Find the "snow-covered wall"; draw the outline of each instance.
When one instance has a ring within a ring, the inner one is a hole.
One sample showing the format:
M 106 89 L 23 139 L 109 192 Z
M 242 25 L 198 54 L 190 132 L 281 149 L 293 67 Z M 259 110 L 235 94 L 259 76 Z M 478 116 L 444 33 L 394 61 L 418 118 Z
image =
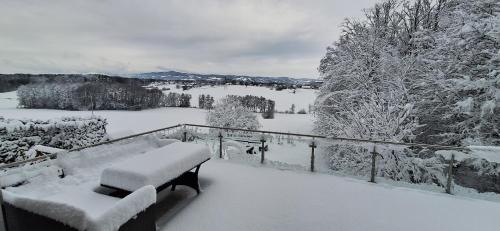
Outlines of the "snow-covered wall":
M 106 134 L 106 128 L 107 123 L 105 119 L 100 117 L 91 117 L 87 118 L 79 117 L 66 117 L 58 119 L 45 120 L 39 120 L 23 119 L 19 120 L 15 119 L 5 119 L 0 116 L 0 164 L 13 162 L 26 159 L 33 158 L 28 150 L 35 145 L 44 145 L 64 149 L 69 149 L 94 144 L 103 140 Z

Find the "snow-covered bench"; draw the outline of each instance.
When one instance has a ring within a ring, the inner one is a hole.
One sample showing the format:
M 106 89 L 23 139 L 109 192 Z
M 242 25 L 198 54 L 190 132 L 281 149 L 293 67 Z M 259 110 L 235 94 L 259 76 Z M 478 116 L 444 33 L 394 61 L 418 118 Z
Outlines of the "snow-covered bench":
M 200 190 L 198 180 L 198 172 L 201 165 L 210 159 L 210 151 L 206 145 L 190 143 L 177 142 L 165 146 L 125 160 L 115 164 L 103 170 L 100 180 L 101 186 L 116 189 L 128 193 L 146 185 L 151 185 L 155 187 L 158 192 L 172 185 L 172 192 L 176 185 L 185 185 L 194 188 L 199 194 Z M 195 172 L 191 172 L 194 168 Z
M 2 210 L 6 231 L 50 230 L 52 231 L 73 230 L 98 231 L 111 231 L 115 230 L 126 231 L 138 230 L 152 231 L 156 230 L 154 210 L 154 205 L 156 201 L 156 192 L 153 186 L 145 186 L 122 198 L 113 197 L 95 192 L 90 190 L 71 190 L 60 193 L 41 199 L 30 198 L 12 193 L 8 191 L 2 190 Z

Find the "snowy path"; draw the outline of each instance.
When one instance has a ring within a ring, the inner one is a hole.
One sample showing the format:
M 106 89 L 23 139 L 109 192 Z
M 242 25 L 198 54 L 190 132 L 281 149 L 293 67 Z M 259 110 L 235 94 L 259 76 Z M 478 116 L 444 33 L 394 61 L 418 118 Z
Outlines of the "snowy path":
M 335 176 L 319 174 L 302 173 L 241 165 L 216 160 L 212 160 L 202 167 L 200 174 L 203 193 L 196 197 L 190 197 L 193 193 L 186 189 L 164 195 L 166 200 L 160 203 L 160 207 L 165 215 L 159 219 L 158 224 L 162 231 L 174 230 L 178 231 L 187 230 L 237 230 L 241 231 L 252 230 L 335 230 L 358 231 L 443 230 L 471 230 L 492 231 L 500 228 L 500 203 L 490 202 L 404 188 L 396 188 Z M 174 205 L 175 212 L 168 210 L 176 200 L 179 204 Z

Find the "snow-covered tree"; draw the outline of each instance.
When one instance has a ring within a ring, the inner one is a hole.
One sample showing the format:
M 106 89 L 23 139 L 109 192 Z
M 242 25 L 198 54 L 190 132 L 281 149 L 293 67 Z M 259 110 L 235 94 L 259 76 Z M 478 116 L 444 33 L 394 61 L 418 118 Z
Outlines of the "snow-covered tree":
M 320 134 L 330 136 L 399 141 L 412 136 L 412 131 L 416 125 L 414 118 L 410 116 L 415 101 L 408 93 L 405 83 L 409 77 L 409 67 L 413 64 L 413 59 L 404 57 L 398 50 L 397 41 L 389 31 L 391 17 L 395 14 L 393 6 L 390 7 L 383 5 L 384 12 L 380 13 L 376 9 L 370 15 L 371 23 L 346 20 L 344 27 L 344 34 L 333 46 L 328 48 L 327 54 L 321 63 L 319 70 L 325 81 L 315 104 L 316 124 L 316 131 Z M 380 14 L 385 15 L 383 19 L 379 18 Z M 378 23 L 383 20 L 385 24 Z
M 423 126 L 419 129 L 417 139 L 421 142 L 454 145 L 500 145 L 500 119 L 497 115 L 500 111 L 500 61 L 498 57 L 500 50 L 500 36 L 497 29 L 500 25 L 500 2 L 495 0 L 481 0 L 477 1 L 455 0 L 447 2 L 441 13 L 438 29 L 431 31 L 423 31 L 415 34 L 414 39 L 416 47 L 415 52 L 419 62 L 415 66 L 415 76 L 411 86 L 413 93 L 419 97 L 420 101 L 416 106 L 420 121 Z
M 315 128 L 318 133 L 329 136 L 398 141 L 414 141 L 434 144 L 457 145 L 479 144 L 500 145 L 500 116 L 494 116 L 500 114 L 500 32 L 500 2 L 496 0 L 386 0 L 365 11 L 366 17 L 362 20 L 346 20 L 342 27 L 343 32 L 338 41 L 328 48 L 325 56 L 321 61 L 319 70 L 324 81 L 314 107 L 316 117 Z M 442 184 L 442 178 L 439 174 L 443 159 L 429 154 L 432 150 L 407 149 L 391 151 L 382 148 L 383 159 L 378 174 L 395 179 L 416 182 L 430 182 Z M 370 159 L 365 147 L 353 148 L 353 145 L 338 144 L 328 148 L 328 159 L 333 169 L 357 172 L 365 175 Z
M 214 98 L 212 96 L 203 94 L 201 95 L 199 95 L 199 102 L 198 107 L 202 109 L 207 109 L 209 110 L 213 108 Z
M 243 106 L 239 100 L 236 100 L 230 97 L 227 97 L 222 99 L 215 105 L 214 109 L 207 113 L 207 124 L 211 126 L 224 127 L 234 128 L 247 129 L 255 130 L 260 128 L 261 126 L 256 115 L 250 110 Z
M 165 97 L 159 89 L 146 89 L 136 84 L 126 84 L 114 82 L 104 82 L 96 81 L 94 82 L 62 83 L 58 82 L 50 83 L 38 83 L 21 86 L 18 90 L 19 106 L 29 108 L 44 108 L 70 110 L 138 110 L 148 108 L 153 108 L 163 106 L 170 106 L 169 95 Z M 178 94 L 173 97 L 175 106 L 189 107 L 191 95 L 187 94 Z

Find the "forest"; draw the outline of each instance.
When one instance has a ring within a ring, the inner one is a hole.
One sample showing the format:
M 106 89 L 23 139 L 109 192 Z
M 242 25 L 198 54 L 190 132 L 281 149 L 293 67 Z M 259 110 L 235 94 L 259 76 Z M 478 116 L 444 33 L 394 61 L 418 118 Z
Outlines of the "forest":
M 191 95 L 187 94 L 171 93 L 167 95 L 163 94 L 161 90 L 155 89 L 146 89 L 139 85 L 114 82 L 93 81 L 93 82 L 61 83 L 41 83 L 24 85 L 19 87 L 17 92 L 19 101 L 19 106 L 27 108 L 41 108 L 71 110 L 140 110 L 149 108 L 166 107 L 190 107 L 190 103 Z
M 144 86 L 154 81 L 149 79 L 127 78 L 116 76 L 112 76 L 101 74 L 0 74 L 0 92 L 15 91 L 19 86 L 35 83 L 69 83 L 92 82 L 98 81 L 101 82 L 111 82 L 127 84 L 132 84 Z
M 243 96 L 233 95 L 228 95 L 227 97 L 229 101 L 236 101 L 240 103 L 243 107 L 247 109 L 251 112 L 257 112 L 262 113 L 263 118 L 266 119 L 272 119 L 274 118 L 275 106 L 275 101 L 264 98 L 266 97 L 261 97 L 250 95 Z

